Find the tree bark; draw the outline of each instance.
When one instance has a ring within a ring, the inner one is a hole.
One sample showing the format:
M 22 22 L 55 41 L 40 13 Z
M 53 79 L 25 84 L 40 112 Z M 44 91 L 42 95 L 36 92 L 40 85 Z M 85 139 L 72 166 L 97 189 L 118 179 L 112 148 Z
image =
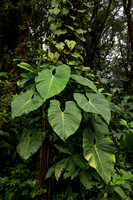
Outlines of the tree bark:
M 132 0 L 123 0 L 123 5 L 125 13 L 127 17 L 128 31 L 131 45 L 131 49 L 133 53 L 133 20 L 131 12 L 131 8 L 133 3 Z
M 53 183 L 51 179 L 45 179 L 46 174 L 50 168 L 54 163 L 53 164 L 53 159 L 55 155 L 55 150 L 53 142 L 50 141 L 50 138 L 51 130 L 47 121 L 47 119 L 42 119 L 42 130 L 47 132 L 46 135 L 46 139 L 44 141 L 40 150 L 39 156 L 37 164 L 38 172 L 38 178 L 37 176 L 38 181 L 38 185 L 42 188 L 47 190 L 47 192 L 43 194 L 36 197 L 35 200 L 52 200 L 53 190 Z M 44 108 L 42 108 L 42 113 L 43 117 L 45 115 L 46 107 Z

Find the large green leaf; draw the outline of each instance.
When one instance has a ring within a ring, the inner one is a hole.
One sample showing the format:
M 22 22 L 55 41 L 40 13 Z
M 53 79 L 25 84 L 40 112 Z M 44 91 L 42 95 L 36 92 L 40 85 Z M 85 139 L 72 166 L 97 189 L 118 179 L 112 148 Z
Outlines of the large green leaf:
M 85 95 L 79 93 L 75 93 L 74 96 L 74 98 L 79 106 L 80 107 L 85 111 L 87 112 L 99 114 L 103 117 L 106 122 L 109 123 L 111 116 L 109 104 L 108 100 L 103 96 L 104 95 L 100 93 L 96 94 L 90 93 L 86 93 L 87 98 L 86 99 Z
M 63 112 L 60 107 L 60 102 L 56 100 L 51 100 L 50 104 L 50 108 L 48 110 L 48 116 L 49 122 L 53 129 L 62 140 L 65 140 L 70 136 L 76 132 L 76 131 L 79 127 L 81 121 L 82 115 L 81 116 L 81 111 L 77 106 L 75 102 L 71 101 L 66 102 L 65 110 Z
M 65 88 L 68 81 L 70 77 L 70 72 L 71 70 L 69 66 L 65 65 L 58 66 L 60 67 L 49 69 L 51 68 L 47 68 L 41 71 L 39 75 L 36 80 L 36 87 L 37 89 L 44 101 L 49 98 L 58 94 Z
M 21 158 L 23 158 L 25 160 L 29 158 L 33 154 L 39 149 L 45 137 L 45 133 L 37 130 L 38 129 L 24 129 L 20 137 L 19 143 L 17 147 L 17 151 Z
M 103 179 L 107 184 L 109 182 L 111 178 L 111 174 L 113 171 L 114 164 L 115 160 L 115 155 L 113 154 L 114 150 L 113 144 L 112 140 L 108 137 L 102 134 L 98 133 L 93 133 L 90 131 L 86 129 L 85 130 L 83 134 L 83 146 L 84 156 L 85 158 L 88 162 L 91 167 L 95 168 L 98 173 Z
M 93 91 L 97 92 L 97 89 L 93 82 L 91 81 L 87 78 L 83 77 L 79 75 L 72 74 L 71 77 L 72 79 L 77 80 L 75 81 L 85 86 L 87 86 L 93 90 Z
M 38 108 L 43 104 L 43 100 L 40 96 L 34 89 L 31 89 L 22 94 L 18 96 L 13 100 L 11 104 L 12 112 L 12 118 L 14 118 L 18 116 L 21 116 L 23 114 L 27 114 L 32 111 L 37 109 Z

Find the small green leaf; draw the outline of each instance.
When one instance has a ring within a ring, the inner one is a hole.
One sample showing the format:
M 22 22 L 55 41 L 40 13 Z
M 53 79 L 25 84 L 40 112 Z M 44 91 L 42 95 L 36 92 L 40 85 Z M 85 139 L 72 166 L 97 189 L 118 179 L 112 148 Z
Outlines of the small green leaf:
M 22 62 L 16 66 L 18 66 L 18 67 L 22 68 L 31 72 L 35 72 L 35 69 L 30 65 L 24 62 Z
M 70 1 L 68 0 L 62 0 L 63 3 L 65 4 L 66 3 Z
M 71 154 L 69 150 L 59 145 L 55 144 L 54 146 L 61 152 L 67 154 Z
M 76 37 L 80 39 L 81 41 L 85 42 L 86 40 L 84 36 L 80 34 L 79 34 L 76 32 L 74 33 Z
M 68 63 L 66 64 L 71 65 L 77 65 L 77 61 L 75 60 L 70 60 L 66 62 Z
M 52 0 L 52 4 L 54 7 L 58 7 L 61 1 L 62 0 Z
M 125 184 L 122 184 L 123 187 L 131 192 L 132 190 L 131 186 L 127 183 L 123 183 Z
M 54 9 L 49 9 L 49 11 L 55 13 L 53 14 L 58 15 L 60 11 L 60 8 L 59 10 L 56 6 Z
M 60 107 L 60 102 L 56 100 L 51 100 L 50 103 L 50 107 L 48 110 L 48 118 L 49 122 L 53 129 L 61 139 L 65 141 L 68 137 L 74 134 L 79 127 L 81 121 L 82 115 L 81 116 L 81 111 L 77 106 L 75 102 L 71 101 L 66 102 L 65 110 L 63 112 Z
M 131 171 L 125 171 L 124 169 L 120 169 L 119 172 L 122 176 L 122 179 L 127 180 L 132 180 L 133 182 L 133 173 L 132 175 Z
M 76 176 L 78 172 L 76 169 L 76 165 L 74 161 L 72 160 L 74 159 L 70 159 L 67 166 L 66 166 L 65 170 L 66 172 L 64 174 L 63 178 L 65 179 L 69 177 L 71 177 L 71 181 L 75 176 L 75 169 L 76 171 Z M 74 173 L 74 177 L 73 175 Z
M 55 177 L 57 181 L 58 181 L 63 171 L 63 165 L 62 165 L 60 166 L 58 167 L 60 168 L 55 169 Z
M 131 128 L 133 128 L 133 121 L 128 124 Z
M 106 122 L 109 123 L 111 116 L 109 104 L 108 100 L 106 100 L 104 96 L 101 93 L 97 94 L 90 93 L 86 93 L 87 98 L 82 94 L 78 93 L 74 93 L 74 98 L 79 106 L 81 108 L 85 111 L 87 112 L 99 114 L 103 117 Z
M 66 159 L 63 159 L 51 167 L 48 171 L 45 178 L 46 179 L 52 176 L 55 171 L 56 170 L 60 168 L 61 166 L 63 171 L 66 167 L 69 161 L 69 158 L 64 158 Z
M 127 126 L 127 121 L 123 119 L 120 120 L 120 125 Z
M 55 64 L 57 61 L 60 55 L 56 52 L 54 53 L 49 53 L 48 55 L 53 63 Z
M 107 185 L 111 179 L 111 175 L 113 171 L 115 159 L 113 143 L 111 139 L 108 137 L 102 134 L 98 133 L 97 132 L 93 133 L 89 130 L 85 129 L 84 133 L 83 134 L 83 146 L 84 156 L 85 158 L 88 162 L 91 167 L 95 168 L 98 173 L 103 179 L 106 183 Z
M 103 88 L 101 88 L 99 89 L 98 89 L 97 93 L 103 93 L 101 92 L 105 89 Z
M 70 51 L 67 51 L 66 49 L 62 52 L 65 52 L 63 53 L 69 55 L 70 53 Z
M 61 43 L 58 43 L 55 45 L 58 50 L 61 51 L 64 49 L 65 44 L 63 42 L 59 42 Z
M 83 59 L 83 58 L 80 53 L 76 52 L 72 53 L 71 55 L 76 58 L 81 58 L 82 61 Z
M 55 31 L 56 30 L 56 26 L 55 23 L 51 23 L 53 24 L 50 24 L 50 30 Z
M 77 18 L 75 16 L 71 15 L 68 15 L 74 20 Z
M 91 81 L 87 78 L 83 77 L 79 75 L 72 74 L 71 77 L 73 79 L 77 82 L 85 86 L 87 86 L 93 90 L 93 91 L 97 92 L 97 89 L 93 82 Z
M 10 134 L 4 131 L 0 130 L 0 137 L 9 137 L 10 135 Z
M 5 72 L 0 72 L 0 77 L 4 76 L 5 78 L 9 77 L 6 75 L 9 73 Z
M 48 18 L 48 22 L 50 22 L 54 20 L 55 18 L 53 16 L 49 16 Z
M 68 15 L 69 11 L 69 9 L 67 8 L 63 8 L 61 11 L 62 15 Z
M 83 13 L 87 11 L 84 9 L 80 10 L 77 11 L 81 13 Z
M 111 111 L 116 112 L 120 112 L 121 110 L 121 108 L 113 103 L 111 102 L 109 102 Z M 107 98 L 108 100 L 108 97 Z
M 65 26 L 73 31 L 75 29 L 73 27 L 69 25 L 65 25 Z
M 126 198 L 126 196 L 123 190 L 118 186 L 114 186 L 114 191 L 117 193 L 124 199 Z
M 20 156 L 25 160 L 26 160 L 30 157 L 35 153 L 37 152 L 41 145 L 45 137 L 45 134 L 40 131 L 39 131 L 36 129 L 24 129 L 20 137 L 19 143 L 17 147 L 17 151 Z
M 76 44 L 77 43 L 73 40 L 70 40 L 66 39 L 65 42 L 70 50 L 72 51 L 74 48 Z
M 78 29 L 75 31 L 79 34 L 84 34 L 84 31 L 82 29 Z
M 58 36 L 59 36 L 63 34 L 66 34 L 67 32 L 67 30 L 66 29 L 62 30 L 63 29 L 60 29 L 56 30 L 57 37 Z

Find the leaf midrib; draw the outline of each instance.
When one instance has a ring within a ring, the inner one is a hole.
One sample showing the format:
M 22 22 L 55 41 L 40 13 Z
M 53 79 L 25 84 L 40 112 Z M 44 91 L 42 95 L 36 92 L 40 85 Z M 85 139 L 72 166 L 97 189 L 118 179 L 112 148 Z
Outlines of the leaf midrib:
M 52 76 L 48 90 L 48 94 L 50 90 L 54 79 L 54 78 L 53 74 Z
M 31 138 L 30 136 L 26 147 L 26 149 L 24 154 L 25 156 L 28 149 L 31 139 Z
M 96 145 L 94 145 L 94 148 L 96 152 L 96 154 L 100 163 L 102 170 L 102 178 L 103 176 L 103 169 L 101 160 L 99 156 L 99 153 L 98 153 Z

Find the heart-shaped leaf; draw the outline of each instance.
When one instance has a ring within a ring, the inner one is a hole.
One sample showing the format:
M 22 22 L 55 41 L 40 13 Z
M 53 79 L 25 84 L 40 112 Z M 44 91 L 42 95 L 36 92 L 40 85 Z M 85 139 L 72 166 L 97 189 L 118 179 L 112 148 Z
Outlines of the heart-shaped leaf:
M 74 98 L 79 106 L 80 107 L 85 111 L 87 112 L 99 114 L 103 117 L 106 122 L 109 123 L 111 116 L 109 104 L 108 100 L 103 96 L 104 95 L 100 93 L 96 94 L 90 93 L 86 93 L 87 99 L 83 94 L 77 93 L 75 93 L 74 96 Z
M 29 158 L 33 154 L 39 149 L 45 137 L 45 134 L 43 132 L 39 131 L 36 129 L 24 129 L 20 137 L 19 143 L 17 147 L 17 151 L 20 156 L 25 160 Z
M 12 118 L 14 118 L 18 116 L 21 116 L 23 114 L 27 114 L 32 111 L 37 109 L 38 108 L 43 104 L 43 100 L 37 92 L 36 93 L 34 89 L 30 89 L 32 90 L 29 90 L 22 94 L 18 96 L 13 100 L 11 104 L 12 112 Z
M 47 68 L 41 71 L 39 75 L 36 79 L 36 87 L 37 89 L 44 101 L 49 98 L 58 94 L 65 88 L 68 81 L 70 77 L 70 72 L 71 70 L 69 66 L 65 65 L 62 65 L 56 68 L 55 67 L 51 69 L 52 68 Z
M 115 155 L 113 154 L 114 150 L 113 144 L 112 140 L 108 137 L 102 134 L 98 133 L 93 133 L 89 130 L 85 129 L 84 133 L 83 134 L 83 146 L 84 156 L 85 158 L 88 162 L 91 167 L 95 168 L 98 173 L 103 179 L 107 184 L 109 182 L 111 178 L 111 174 L 113 171 L 115 159 Z
M 50 103 L 50 108 L 48 110 L 48 116 L 49 122 L 53 129 L 62 140 L 66 140 L 69 136 L 73 135 L 79 127 L 81 121 L 82 115 L 81 116 L 81 111 L 77 106 L 75 102 L 71 101 L 66 102 L 65 110 L 63 112 L 60 107 L 60 102 L 56 100 L 52 100 Z
M 70 50 L 73 50 L 74 46 L 75 48 L 76 42 L 74 40 L 70 40 L 66 39 L 65 42 Z
M 62 42 L 60 42 L 55 45 L 58 50 L 61 51 L 64 49 L 65 44 Z
M 51 60 L 54 64 L 56 63 L 60 55 L 56 52 L 54 53 L 50 53 L 48 54 Z
M 80 83 L 82 85 L 87 86 L 93 90 L 93 91 L 97 92 L 97 89 L 93 82 L 91 81 L 87 78 L 83 77 L 79 75 L 72 74 L 71 77 L 73 79 L 78 83 Z

